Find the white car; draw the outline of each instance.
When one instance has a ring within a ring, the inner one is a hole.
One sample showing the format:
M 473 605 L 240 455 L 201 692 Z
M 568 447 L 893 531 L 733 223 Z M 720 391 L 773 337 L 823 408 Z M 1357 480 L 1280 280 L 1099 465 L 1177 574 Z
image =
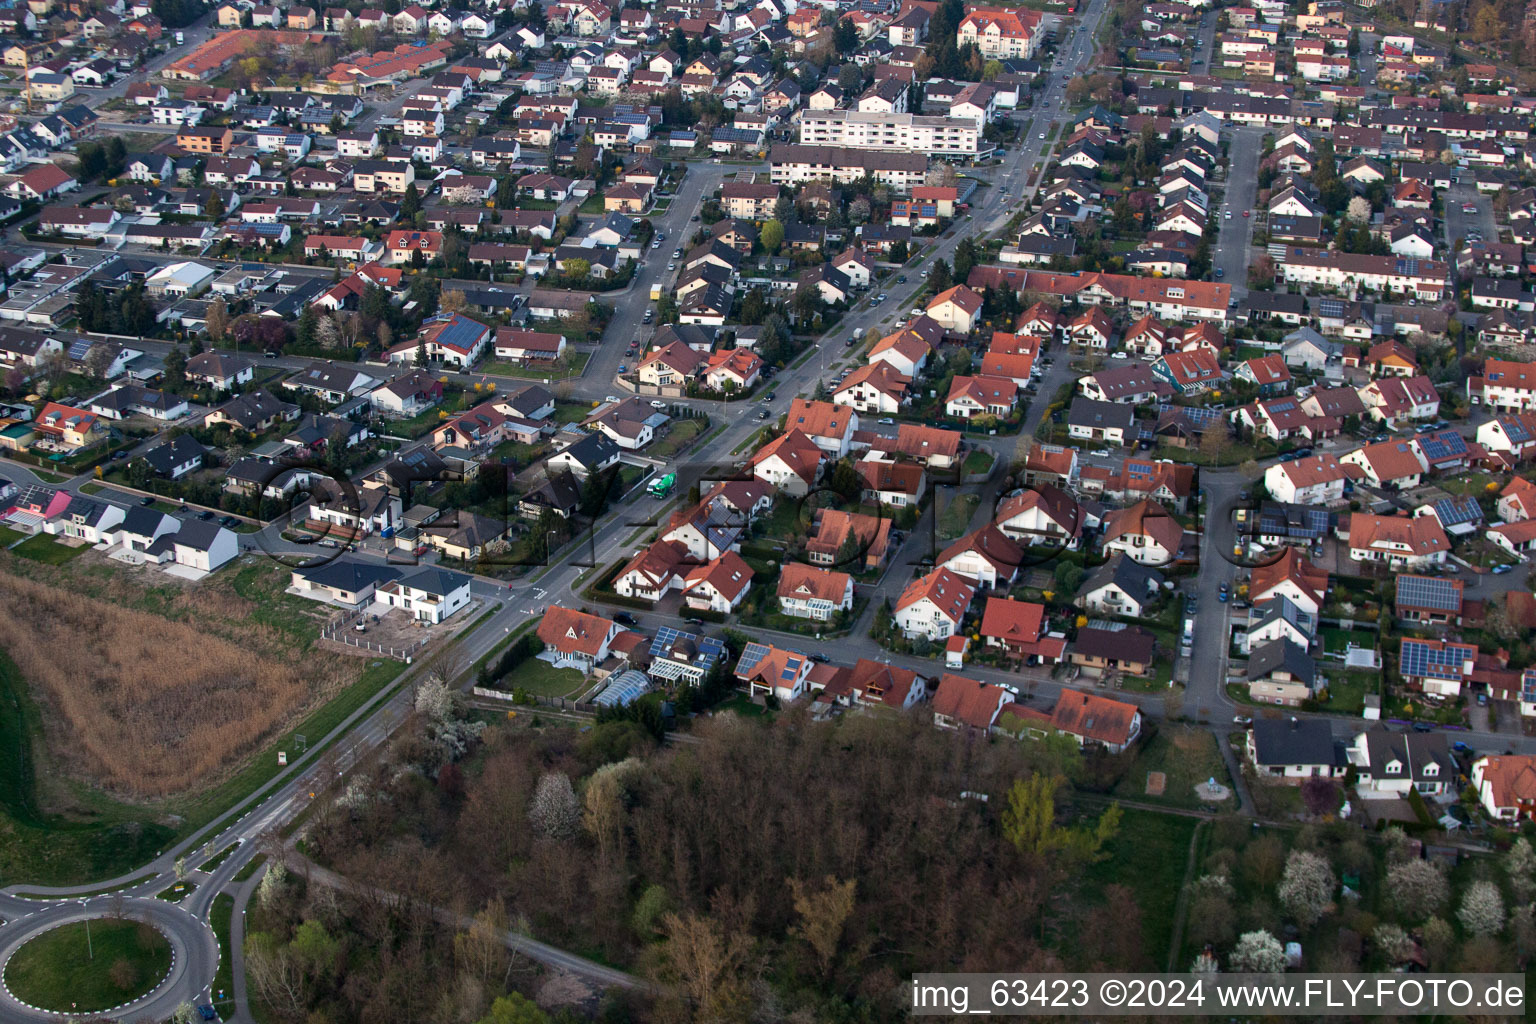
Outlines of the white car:
M 607 403 L 618 404 L 623 400 L 618 397 L 611 395 L 607 395 L 604 400 Z
M 651 407 L 656 409 L 663 410 L 667 408 L 667 403 L 658 399 L 650 402 Z
M 666 269 L 670 272 L 676 270 L 676 263 L 669 263 Z

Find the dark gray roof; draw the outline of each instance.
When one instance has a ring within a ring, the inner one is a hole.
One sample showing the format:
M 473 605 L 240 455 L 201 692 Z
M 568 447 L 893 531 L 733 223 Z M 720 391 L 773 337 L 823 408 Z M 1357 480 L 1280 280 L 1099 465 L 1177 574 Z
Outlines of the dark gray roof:
M 400 570 L 390 566 L 346 560 L 337 560 L 313 567 L 296 569 L 296 573 L 313 584 L 355 593 L 371 586 L 397 579 L 402 575 Z
M 174 437 L 145 451 L 142 456 L 157 473 L 168 474 L 176 467 L 183 464 L 196 457 L 206 456 L 207 450 L 203 445 L 190 435 L 183 434 Z
M 148 506 L 135 506 L 128 509 L 122 522 L 119 526 L 119 531 L 139 536 L 149 537 L 154 536 L 161 524 L 170 517 L 158 510 Z
M 619 447 L 606 435 L 596 431 L 588 434 L 563 451 L 585 467 L 595 467 L 617 455 Z
M 1134 423 L 1134 407 L 1128 404 L 1096 401 L 1078 394 L 1073 401 L 1068 414 L 1068 424 L 1102 430 L 1118 429 L 1124 431 L 1129 431 Z
M 401 585 L 443 596 L 471 582 L 471 577 L 465 574 L 435 567 L 422 567 L 401 579 Z
M 1251 650 L 1245 676 L 1249 681 L 1267 678 L 1277 670 L 1288 672 L 1295 680 L 1315 689 L 1317 677 L 1315 660 L 1297 644 L 1290 640 L 1281 638 Z
M 1162 586 L 1163 576 L 1157 570 L 1141 564 L 1122 552 L 1116 552 L 1108 562 L 1094 570 L 1085 583 L 1082 593 L 1088 594 L 1110 583 L 1115 584 L 1121 591 L 1139 600 L 1147 599 L 1154 588 Z
M 1261 766 L 1306 765 L 1339 765 L 1343 763 L 1343 753 L 1334 742 L 1329 722 L 1318 719 L 1261 719 L 1253 722 L 1253 747 L 1255 760 Z
M 175 536 L 175 544 L 203 551 L 209 551 L 220 534 L 228 531 L 214 522 L 192 519 L 183 522 L 181 527 Z

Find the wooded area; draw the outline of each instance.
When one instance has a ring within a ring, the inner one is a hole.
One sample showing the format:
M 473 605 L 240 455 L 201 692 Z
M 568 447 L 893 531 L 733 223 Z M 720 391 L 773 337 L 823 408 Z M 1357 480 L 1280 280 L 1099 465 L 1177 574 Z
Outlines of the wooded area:
M 1054 765 L 1060 746 L 969 741 L 912 719 L 856 716 L 835 725 L 788 713 L 768 725 L 727 716 L 699 723 L 696 742 L 660 747 L 634 722 L 608 722 L 583 732 L 493 726 L 462 765 L 444 759 L 424 732 L 402 740 L 381 763 L 320 810 L 306 832 L 305 851 L 347 876 L 463 912 L 499 907 L 539 938 L 663 983 L 666 993 L 645 1020 L 895 1020 L 905 1017 L 905 979 L 912 971 L 1145 967 L 1136 897 L 1129 888 L 1078 887 L 1074 872 L 1103 856 L 1101 845 L 1117 831 L 1118 811 L 1095 806 L 1077 823 Z M 425 1019 L 453 985 L 424 978 L 402 988 L 415 1008 L 397 1019 Z M 391 951 L 396 942 L 363 925 L 358 949 Z M 481 1009 L 499 990 L 478 988 Z M 338 1011 L 351 982 L 334 988 Z

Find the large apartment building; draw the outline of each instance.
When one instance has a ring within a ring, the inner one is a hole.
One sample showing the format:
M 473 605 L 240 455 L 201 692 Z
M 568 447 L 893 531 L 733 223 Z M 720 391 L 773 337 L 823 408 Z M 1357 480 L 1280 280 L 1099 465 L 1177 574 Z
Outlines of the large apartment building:
M 774 185 L 793 185 L 814 181 L 854 182 L 867 175 L 904 193 L 924 184 L 928 163 L 927 156 L 922 153 L 876 151 L 834 146 L 777 145 L 770 152 L 771 180 Z
M 928 154 L 937 156 L 973 159 L 991 148 L 990 143 L 983 147 L 981 130 L 974 119 L 871 111 L 825 110 L 803 112 L 800 124 L 801 143 L 805 145 L 838 146 L 872 150 Z

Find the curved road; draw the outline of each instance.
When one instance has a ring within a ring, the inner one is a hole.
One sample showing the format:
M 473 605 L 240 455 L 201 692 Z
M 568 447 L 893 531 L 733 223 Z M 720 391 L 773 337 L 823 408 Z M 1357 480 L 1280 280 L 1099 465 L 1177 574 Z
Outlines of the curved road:
M 144 998 L 130 1004 L 133 1016 L 157 1019 L 169 1018 L 181 1003 L 198 1001 L 217 969 L 219 955 L 215 939 L 205 922 L 184 906 L 163 901 L 150 895 L 125 897 L 103 896 L 85 900 L 51 901 L 39 908 L 23 906 L 33 901 L 0 896 L 0 911 L 8 917 L 18 912 L 26 915 L 0 927 L 0 966 L 6 963 L 19 947 L 39 935 L 61 925 L 109 916 L 120 904 L 127 917 L 148 921 L 168 937 L 173 953 L 173 965 L 167 979 Z M 0 1018 L 16 1022 L 58 1021 L 60 1014 L 32 1008 L 14 997 L 8 988 L 0 984 Z

